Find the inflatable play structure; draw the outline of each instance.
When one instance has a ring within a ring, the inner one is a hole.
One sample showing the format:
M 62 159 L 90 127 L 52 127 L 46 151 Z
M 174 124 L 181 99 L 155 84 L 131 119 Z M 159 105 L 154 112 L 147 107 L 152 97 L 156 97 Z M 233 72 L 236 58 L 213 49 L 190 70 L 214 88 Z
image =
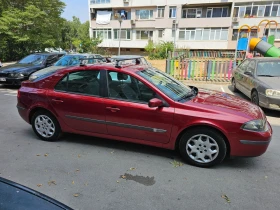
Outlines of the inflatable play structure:
M 258 26 L 254 26 L 250 27 L 249 25 L 245 25 L 241 26 L 238 30 L 237 39 L 237 46 L 235 52 L 234 64 L 236 64 L 237 52 L 243 51 L 244 53 L 244 50 L 247 57 L 248 56 L 250 51 L 253 52 L 257 52 L 266 57 L 280 57 L 280 49 L 274 46 L 275 36 L 277 32 L 278 23 L 275 21 L 264 20 L 260 22 Z M 257 35 L 260 31 L 260 27 L 263 22 L 267 22 L 266 26 L 265 24 L 264 32 L 261 38 L 251 38 L 251 33 L 252 29 L 257 29 Z M 274 23 L 276 27 L 275 29 L 275 33 L 273 34 L 269 34 L 270 32 L 270 28 L 272 23 Z M 267 26 L 269 26 L 268 34 L 266 37 L 265 33 Z M 247 29 L 244 34 L 244 28 L 248 28 Z M 241 37 L 241 32 L 243 32 L 242 36 Z

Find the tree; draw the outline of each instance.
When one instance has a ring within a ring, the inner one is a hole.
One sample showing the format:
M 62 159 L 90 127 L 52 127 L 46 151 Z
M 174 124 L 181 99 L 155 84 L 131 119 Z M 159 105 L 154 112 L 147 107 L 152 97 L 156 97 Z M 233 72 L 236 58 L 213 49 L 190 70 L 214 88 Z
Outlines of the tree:
M 0 51 L 2 56 L 1 60 L 16 60 L 34 51 L 43 51 L 47 47 L 53 47 L 58 46 L 62 43 L 61 36 L 61 30 L 64 20 L 61 16 L 65 5 L 62 1 L 58 0 L 1 0 L 0 11 Z

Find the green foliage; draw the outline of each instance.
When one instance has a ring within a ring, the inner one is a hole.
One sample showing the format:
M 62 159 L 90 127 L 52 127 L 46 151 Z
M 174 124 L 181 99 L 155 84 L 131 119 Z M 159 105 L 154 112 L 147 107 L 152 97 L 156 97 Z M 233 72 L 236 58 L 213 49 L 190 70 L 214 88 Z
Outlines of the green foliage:
M 168 56 L 168 51 L 173 51 L 174 47 L 174 43 L 172 42 L 166 42 L 162 41 L 158 43 L 154 43 L 153 41 L 149 41 L 145 48 L 145 51 L 148 52 L 149 59 L 153 60 L 158 59 L 166 59 Z
M 78 17 L 73 17 L 73 21 L 68 21 L 62 18 L 61 15 L 66 5 L 60 0 L 0 0 L 0 59 L 3 61 L 18 60 L 30 53 L 39 51 L 42 52 L 47 48 L 55 48 L 60 47 L 67 50 L 76 50 L 82 52 L 93 52 L 97 50 L 97 45 L 101 43 L 102 39 L 90 39 L 89 34 L 89 22 L 81 23 Z
M 60 17 L 66 4 L 59 0 L 11 0 L 1 0 L 0 9 L 0 54 L 2 60 L 17 60 L 30 53 L 36 51 L 42 51 L 47 47 L 51 47 L 58 46 L 61 42 L 60 35 L 62 26 L 64 19 Z

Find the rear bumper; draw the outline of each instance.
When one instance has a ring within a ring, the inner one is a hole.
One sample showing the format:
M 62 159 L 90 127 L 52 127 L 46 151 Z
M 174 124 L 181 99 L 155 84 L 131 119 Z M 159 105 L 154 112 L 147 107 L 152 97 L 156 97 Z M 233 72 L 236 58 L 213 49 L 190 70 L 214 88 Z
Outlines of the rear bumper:
M 29 113 L 28 109 L 27 109 L 23 106 L 20 104 L 19 104 L 15 107 L 17 107 L 19 115 L 20 115 L 23 120 L 30 124 L 29 117 Z
M 25 78 L 6 78 L 5 77 L 6 81 L 0 81 L 0 84 L 7 85 L 11 85 L 20 86 L 22 81 L 28 80 L 28 77 L 23 77 Z
M 271 141 L 272 135 L 272 129 L 269 123 L 269 127 L 268 131 L 264 132 L 253 132 L 242 130 L 238 133 L 232 134 L 233 137 L 230 140 L 230 144 L 231 148 L 230 156 L 250 157 L 254 157 L 259 156 L 265 153 Z

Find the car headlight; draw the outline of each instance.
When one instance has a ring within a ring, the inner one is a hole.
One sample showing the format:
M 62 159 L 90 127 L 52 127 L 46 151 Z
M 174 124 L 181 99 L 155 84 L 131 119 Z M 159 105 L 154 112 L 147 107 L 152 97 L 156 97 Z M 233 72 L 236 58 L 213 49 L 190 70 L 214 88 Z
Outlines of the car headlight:
M 15 78 L 19 78 L 24 77 L 24 74 L 20 73 L 12 73 L 8 76 Z
M 267 89 L 266 92 L 266 96 L 280 97 L 280 90 Z
M 268 125 L 266 120 L 258 119 L 259 120 L 255 120 L 244 123 L 241 128 L 244 130 L 257 131 L 264 132 L 262 131 L 267 131 L 268 129 Z
M 32 81 L 38 78 L 38 76 L 36 75 L 31 75 L 29 78 L 30 81 Z

